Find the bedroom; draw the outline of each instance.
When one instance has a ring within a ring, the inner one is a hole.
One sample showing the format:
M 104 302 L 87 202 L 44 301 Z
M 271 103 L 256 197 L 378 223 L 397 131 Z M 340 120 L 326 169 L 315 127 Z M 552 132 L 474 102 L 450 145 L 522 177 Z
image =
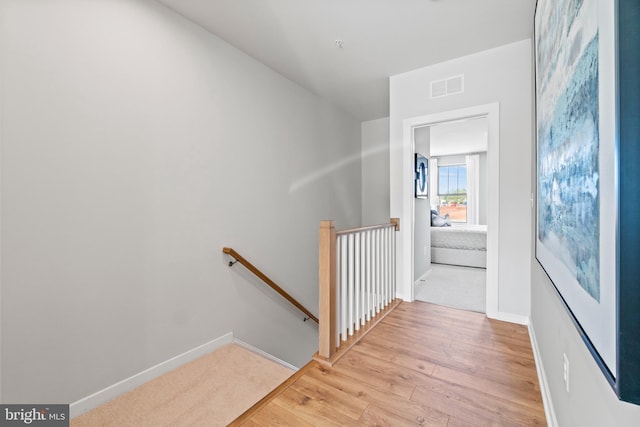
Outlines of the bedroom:
M 419 214 L 416 218 L 427 218 L 421 222 L 430 234 L 430 246 L 424 254 L 430 263 L 427 273 L 417 278 L 415 286 L 415 298 L 421 300 L 473 311 L 485 312 L 486 299 L 487 213 L 487 117 L 481 116 L 415 128 L 416 152 L 424 151 L 428 158 L 428 203 L 416 203 L 416 209 L 430 209 L 430 214 Z

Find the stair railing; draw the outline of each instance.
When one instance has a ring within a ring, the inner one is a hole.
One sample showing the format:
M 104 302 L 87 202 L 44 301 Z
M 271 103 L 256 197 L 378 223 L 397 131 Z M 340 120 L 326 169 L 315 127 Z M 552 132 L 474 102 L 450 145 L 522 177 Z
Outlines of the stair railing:
M 331 364 L 354 343 L 378 321 L 398 304 L 396 297 L 396 237 L 395 232 L 399 230 L 399 219 L 393 217 L 388 224 L 376 225 L 341 231 L 336 231 L 334 221 L 321 221 L 319 235 L 319 348 L 317 359 Z
M 293 305 L 299 310 L 306 315 L 304 321 L 309 320 L 309 319 L 319 323 L 318 318 L 305 307 L 261 271 L 232 248 L 224 247 L 223 252 L 236 260 L 234 261 L 230 261 L 228 265 L 231 267 L 237 262 L 241 264 L 275 291 Z

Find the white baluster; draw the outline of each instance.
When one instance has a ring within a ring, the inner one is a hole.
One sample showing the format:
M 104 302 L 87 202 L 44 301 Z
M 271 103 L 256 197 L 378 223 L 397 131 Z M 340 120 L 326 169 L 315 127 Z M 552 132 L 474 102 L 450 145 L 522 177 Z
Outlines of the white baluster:
M 347 338 L 347 325 L 348 319 L 347 315 L 348 297 L 347 293 L 348 281 L 348 239 L 344 236 L 340 236 L 341 255 L 340 262 L 341 266 L 340 267 L 341 274 L 340 283 L 340 288 L 341 300 L 339 305 L 341 313 L 341 338 L 344 342 Z
M 367 240 L 367 295 L 367 323 L 371 318 L 371 313 L 373 306 L 373 301 L 371 297 L 372 293 L 373 283 L 373 275 L 371 269 L 371 254 L 373 250 L 371 246 L 371 235 L 374 233 L 370 230 L 366 230 Z
M 361 284 L 360 267 L 360 259 L 361 255 L 360 240 L 361 233 L 357 232 L 354 235 L 354 244 L 355 242 L 354 251 L 354 320 L 355 324 L 354 327 L 355 331 L 360 330 L 360 293 Z
M 375 317 L 376 313 L 376 308 L 377 300 L 376 296 L 377 292 L 377 264 L 376 260 L 377 254 L 376 239 L 377 235 L 376 230 L 373 230 L 371 234 L 371 282 L 372 286 L 371 293 L 371 318 Z
M 355 288 L 354 279 L 354 234 L 350 233 L 348 236 L 348 268 L 349 272 L 348 277 L 348 304 L 347 308 L 348 320 L 348 325 L 347 327 L 349 335 L 353 335 L 354 315 L 354 286 Z
M 385 228 L 385 283 L 385 306 L 387 306 L 389 302 L 390 287 L 389 266 L 390 253 L 389 246 L 389 228 Z
M 366 256 L 366 232 L 361 232 L 360 235 L 361 248 L 360 265 L 360 311 L 359 320 L 361 325 L 364 326 L 366 322 Z
M 379 265 L 380 282 L 379 295 L 379 308 L 381 311 L 384 306 L 384 231 L 380 229 L 379 232 L 379 255 L 378 259 Z
M 395 228 L 392 228 L 392 259 L 391 263 L 392 269 L 391 275 L 392 281 L 392 299 L 396 299 L 396 235 Z
M 336 236 L 336 279 L 336 292 L 335 296 L 336 300 L 336 308 L 335 313 L 336 319 L 335 323 L 336 333 L 336 348 L 340 348 L 341 339 L 340 339 L 342 327 L 342 316 L 341 311 L 342 301 L 341 290 L 342 266 L 341 262 L 342 252 L 342 236 Z
M 379 279 L 378 296 L 378 312 L 383 308 L 384 300 L 384 276 L 383 263 L 384 255 L 383 234 L 383 230 L 378 229 L 378 241 L 377 245 L 378 249 L 378 256 L 377 258 Z
M 382 252 L 381 257 L 381 269 L 382 285 L 382 289 L 381 308 L 384 308 L 386 306 L 387 294 L 387 268 L 386 262 L 387 256 L 386 249 L 387 251 L 386 240 L 386 229 L 381 229 L 381 248 Z

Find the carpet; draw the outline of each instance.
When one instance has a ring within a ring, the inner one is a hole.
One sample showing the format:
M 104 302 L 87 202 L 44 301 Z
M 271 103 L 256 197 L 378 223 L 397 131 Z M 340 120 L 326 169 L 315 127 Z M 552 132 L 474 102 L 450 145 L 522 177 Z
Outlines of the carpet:
M 432 264 L 430 273 L 415 283 L 414 295 L 416 300 L 428 302 L 450 307 L 484 313 L 486 309 L 486 269 L 456 266 L 441 264 Z
M 70 427 L 94 427 L 98 426 L 131 427 L 225 426 L 237 417 L 294 373 L 290 369 L 234 344 L 230 344 L 151 381 L 89 412 L 71 420 Z

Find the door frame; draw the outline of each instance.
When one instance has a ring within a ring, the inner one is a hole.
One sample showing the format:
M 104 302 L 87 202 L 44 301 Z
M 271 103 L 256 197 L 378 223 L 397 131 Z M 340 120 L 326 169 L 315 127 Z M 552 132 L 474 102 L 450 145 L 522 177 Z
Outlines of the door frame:
M 404 156 L 402 176 L 409 178 L 414 176 L 413 166 L 414 146 L 414 128 L 482 116 L 487 117 L 488 127 L 487 174 L 488 190 L 487 213 L 487 269 L 486 292 L 486 315 L 491 318 L 497 318 L 499 311 L 499 209 L 500 205 L 499 154 L 499 102 L 413 117 L 403 120 L 403 137 L 402 148 Z M 397 267 L 403 271 L 402 276 L 411 279 L 409 295 L 405 294 L 405 300 L 414 301 L 414 241 L 415 219 L 414 215 L 413 178 L 403 180 L 403 218 L 411 218 L 407 233 L 407 238 L 403 239 L 403 252 L 406 256 Z

